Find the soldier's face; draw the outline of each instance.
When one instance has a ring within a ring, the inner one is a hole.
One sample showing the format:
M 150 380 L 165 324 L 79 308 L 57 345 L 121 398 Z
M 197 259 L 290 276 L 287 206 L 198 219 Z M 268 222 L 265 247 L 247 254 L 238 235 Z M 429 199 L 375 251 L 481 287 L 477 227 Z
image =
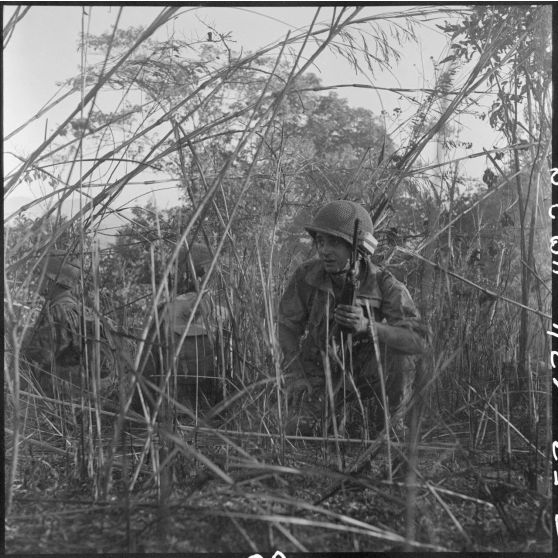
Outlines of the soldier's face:
M 349 243 L 338 237 L 323 233 L 317 233 L 315 236 L 315 241 L 319 257 L 323 263 L 325 270 L 329 273 L 337 273 L 343 271 L 348 268 L 351 254 L 351 248 Z

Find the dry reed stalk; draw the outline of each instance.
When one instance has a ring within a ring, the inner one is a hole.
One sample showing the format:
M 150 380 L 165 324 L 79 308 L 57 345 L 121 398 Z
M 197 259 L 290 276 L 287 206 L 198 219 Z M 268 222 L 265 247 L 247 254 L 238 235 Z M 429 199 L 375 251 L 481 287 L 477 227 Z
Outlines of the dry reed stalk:
M 30 10 L 31 6 L 16 6 L 14 12 L 10 17 L 10 18 L 7 22 L 3 27 L 3 49 L 6 48 L 13 34 L 18 23 L 22 20 L 29 10 Z
M 34 115 L 21 125 L 3 137 L 5 142 L 23 130 L 29 125 L 38 119 L 45 114 L 50 110 L 58 105 L 62 102 L 67 98 L 76 92 L 75 89 L 72 88 L 61 96 L 61 97 L 55 100 L 51 100 Z M 36 202 L 31 202 L 32 205 Z M 33 207 L 31 205 L 26 207 Z M 8 178 L 11 175 L 7 175 Z
M 262 440 L 276 438 L 277 434 L 270 432 L 265 432 L 233 430 L 211 427 L 183 425 L 178 424 L 177 428 L 187 436 L 192 432 L 196 432 L 201 436 L 205 436 L 211 439 L 227 444 L 233 445 L 233 441 L 237 441 L 254 438 Z M 417 451 L 432 452 L 445 452 L 455 450 L 456 446 L 453 444 L 435 444 L 431 443 L 417 444 Z M 320 442 L 324 442 L 331 441 L 331 437 L 293 435 L 287 435 L 285 440 L 298 440 Z M 364 440 L 360 438 L 352 438 L 340 437 L 338 440 L 340 444 L 376 445 L 377 441 L 372 439 Z M 406 447 L 405 443 L 392 441 L 392 447 L 402 449 Z
M 329 413 L 326 413 L 326 416 L 323 427 L 327 439 L 328 422 L 328 418 L 330 418 L 333 431 L 334 441 L 336 451 L 337 465 L 339 471 L 343 471 L 343 461 L 339 441 L 339 435 L 336 416 L 335 395 L 333 391 L 333 386 L 330 363 L 329 358 L 323 350 L 321 354 L 326 382 L 326 394 L 328 398 L 329 406 Z M 329 315 L 329 296 L 328 298 L 328 308 L 325 315 Z M 325 333 L 329 337 L 328 332 Z
M 508 451 L 511 458 L 511 431 L 513 430 L 526 444 L 530 448 L 544 459 L 546 459 L 546 455 L 531 442 L 512 422 L 511 416 L 506 417 L 501 413 L 488 401 L 472 386 L 468 384 L 468 389 L 475 394 L 499 416 L 505 423 L 507 427 L 507 437 Z M 508 406 L 509 404 L 509 394 L 508 396 Z M 509 407 L 508 412 L 509 414 Z
M 412 546 L 409 541 L 415 540 L 416 534 L 416 530 L 415 526 L 417 503 L 417 486 L 416 486 L 418 463 L 418 456 L 421 422 L 423 417 L 427 386 L 424 381 L 423 368 L 424 363 L 417 363 L 417 375 L 419 379 L 416 383 L 418 386 L 420 380 L 420 388 L 415 394 L 411 402 L 410 417 L 410 429 L 408 437 L 408 445 L 406 458 L 408 465 L 408 469 L 405 480 L 406 489 L 405 516 L 405 550 L 410 551 Z
M 500 422 L 498 412 L 498 402 L 495 402 L 494 407 L 494 418 L 495 428 L 496 448 L 497 464 L 500 465 L 501 457 L 501 450 L 502 446 L 501 441 L 500 426 Z
M 20 348 L 14 328 L 13 331 L 13 348 L 14 352 L 13 369 L 13 377 L 9 372 L 11 367 L 6 366 L 7 375 L 4 376 L 7 381 L 8 389 L 12 396 L 13 412 L 13 420 L 12 443 L 13 450 L 9 467 L 6 497 L 6 515 L 9 515 L 12 507 L 14 485 L 16 477 L 19 456 L 20 434 L 20 389 L 19 350 Z M 4 363 L 7 364 L 5 355 Z
M 159 27 L 169 21 L 174 15 L 179 8 L 164 8 L 160 15 L 156 17 L 151 25 L 146 28 L 146 29 L 136 41 L 105 75 L 101 77 L 78 105 L 55 131 L 28 157 L 26 161 L 8 182 L 5 188 L 5 193 L 9 193 L 14 187 L 27 168 L 34 163 L 36 158 L 51 144 L 53 140 L 61 135 L 61 132 L 82 109 L 95 98 L 102 87 L 118 69 L 142 43 L 146 41 Z
M 97 460 L 98 474 L 95 479 L 95 485 L 96 497 L 98 492 L 101 498 L 106 498 L 110 489 L 111 477 L 102 478 L 104 470 L 104 457 L 102 443 L 102 425 L 100 412 L 101 404 L 101 341 L 100 317 L 99 279 L 98 275 L 99 265 L 99 243 L 95 241 L 93 247 L 92 261 L 93 279 L 93 305 L 94 314 L 93 363 L 92 378 L 92 388 L 95 412 L 95 417 L 96 435 L 98 442 L 98 453 Z
M 4 377 L 8 388 L 8 392 L 12 395 L 14 424 L 11 434 L 13 451 L 8 471 L 7 488 L 9 489 L 5 492 L 6 504 L 6 515 L 10 514 L 13 498 L 13 487 L 17 471 L 17 466 L 19 454 L 20 420 L 20 341 L 17 335 L 17 329 L 11 325 L 17 323 L 16 315 L 10 289 L 5 289 L 5 296 L 4 300 L 5 308 L 5 322 L 8 316 L 10 323 L 11 343 L 13 350 L 13 375 L 9 373 L 11 369 L 8 357 L 8 352 L 4 352 Z M 6 269 L 4 266 L 4 285 L 8 286 L 8 281 Z M 6 255 L 6 244 L 5 246 L 4 258 Z
M 382 367 L 380 347 L 374 314 L 367 299 L 367 307 L 369 318 L 369 330 L 373 341 L 374 349 L 374 356 L 376 360 L 380 382 L 383 411 L 384 415 L 384 426 L 386 441 L 388 460 L 388 479 L 391 483 L 393 471 L 392 471 L 391 448 L 391 429 L 389 403 L 386 391 L 386 386 L 383 365 Z
M 280 441 L 280 454 L 283 462 L 285 455 L 285 433 L 283 416 L 282 377 L 280 358 L 280 351 L 274 324 L 272 296 L 273 290 L 271 285 L 272 255 L 270 256 L 268 280 L 265 279 L 262 264 L 259 243 L 256 241 L 256 252 L 262 288 L 264 311 L 265 311 L 267 340 L 275 373 L 277 404 L 278 421 Z
M 472 545 L 472 541 L 470 537 L 466 532 L 462 525 L 457 519 L 451 510 L 445 502 L 438 493 L 437 489 L 429 482 L 427 482 L 426 485 L 428 489 L 445 511 L 459 531 L 465 540 L 467 544 L 470 548 Z

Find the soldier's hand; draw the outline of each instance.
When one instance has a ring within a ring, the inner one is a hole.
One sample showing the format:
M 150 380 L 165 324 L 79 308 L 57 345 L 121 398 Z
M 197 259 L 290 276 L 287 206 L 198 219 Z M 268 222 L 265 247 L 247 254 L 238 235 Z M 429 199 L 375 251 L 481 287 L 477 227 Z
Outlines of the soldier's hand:
M 368 327 L 368 320 L 364 315 L 362 306 L 340 305 L 335 308 L 334 315 L 335 322 L 340 326 L 348 329 L 354 333 L 363 333 L 367 331 Z

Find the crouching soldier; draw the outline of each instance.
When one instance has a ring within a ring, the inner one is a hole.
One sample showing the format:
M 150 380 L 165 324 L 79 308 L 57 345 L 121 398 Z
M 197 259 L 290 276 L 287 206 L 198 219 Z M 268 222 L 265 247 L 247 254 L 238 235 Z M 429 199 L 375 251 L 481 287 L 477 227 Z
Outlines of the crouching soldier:
M 100 327 L 101 333 L 95 343 L 94 320 L 92 311 L 83 307 L 77 300 L 74 292 L 79 280 L 81 271 L 80 264 L 67 253 L 61 250 L 52 250 L 47 257 L 41 274 L 39 293 L 46 300 L 34 324 L 25 332 L 22 347 L 22 355 L 32 363 L 39 384 L 48 396 L 57 394 L 66 397 L 77 397 L 81 394 L 96 394 L 104 398 L 111 397 L 116 394 L 118 380 L 116 346 L 109 333 L 107 320 Z M 96 363 L 97 355 L 101 358 Z
M 223 307 L 214 303 L 210 292 L 204 291 L 196 308 L 198 289 L 213 259 L 208 249 L 200 244 L 193 244 L 189 255 L 194 269 L 189 269 L 188 258 L 188 251 L 184 250 L 179 254 L 177 268 L 176 294 L 168 302 L 159 306 L 157 313 L 158 322 L 153 324 L 148 331 L 139 369 L 144 377 L 157 386 L 157 390 L 147 388 L 143 391 L 152 409 L 158 396 L 162 391 L 196 414 L 206 411 L 218 403 L 223 397 L 223 379 L 218 366 L 218 349 L 222 336 L 227 313 Z M 133 407 L 138 408 L 137 399 Z
M 285 379 L 290 405 L 286 433 L 316 434 L 325 416 L 325 409 L 330 408 L 329 427 L 332 413 L 340 431 L 353 435 L 366 432 L 377 433 L 384 427 L 384 417 L 380 367 L 385 380 L 385 390 L 392 426 L 402 427 L 402 420 L 415 373 L 413 356 L 424 352 L 428 343 L 428 329 L 422 322 L 407 288 L 390 273 L 372 263 L 370 258 L 377 244 L 371 219 L 366 210 L 355 202 L 342 200 L 329 203 L 319 210 L 312 223 L 305 227 L 315 243 L 318 257 L 304 263 L 295 271 L 281 299 L 279 309 L 279 340 L 283 352 L 286 372 Z M 350 301 L 342 300 L 348 281 L 352 281 L 356 296 Z M 374 330 L 379 351 L 374 350 Z M 333 396 L 334 409 L 329 405 Z M 355 219 L 358 230 L 355 236 Z

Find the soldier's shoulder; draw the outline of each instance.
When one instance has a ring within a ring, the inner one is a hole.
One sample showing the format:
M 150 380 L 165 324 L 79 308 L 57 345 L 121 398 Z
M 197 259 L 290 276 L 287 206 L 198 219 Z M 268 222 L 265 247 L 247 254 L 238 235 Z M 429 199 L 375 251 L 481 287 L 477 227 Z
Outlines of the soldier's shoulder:
M 369 262 L 369 267 L 372 275 L 374 275 L 379 285 L 382 290 L 389 290 L 395 288 L 401 288 L 405 287 L 404 283 L 399 280 L 389 269 L 384 266 Z
M 69 291 L 65 291 L 54 298 L 50 301 L 49 305 L 51 308 L 62 307 L 71 307 L 69 308 L 79 307 L 79 303 L 75 296 Z
M 171 300 L 168 304 L 169 308 L 182 309 L 191 309 L 195 303 L 197 297 L 197 293 L 193 292 L 184 293 L 179 295 Z

